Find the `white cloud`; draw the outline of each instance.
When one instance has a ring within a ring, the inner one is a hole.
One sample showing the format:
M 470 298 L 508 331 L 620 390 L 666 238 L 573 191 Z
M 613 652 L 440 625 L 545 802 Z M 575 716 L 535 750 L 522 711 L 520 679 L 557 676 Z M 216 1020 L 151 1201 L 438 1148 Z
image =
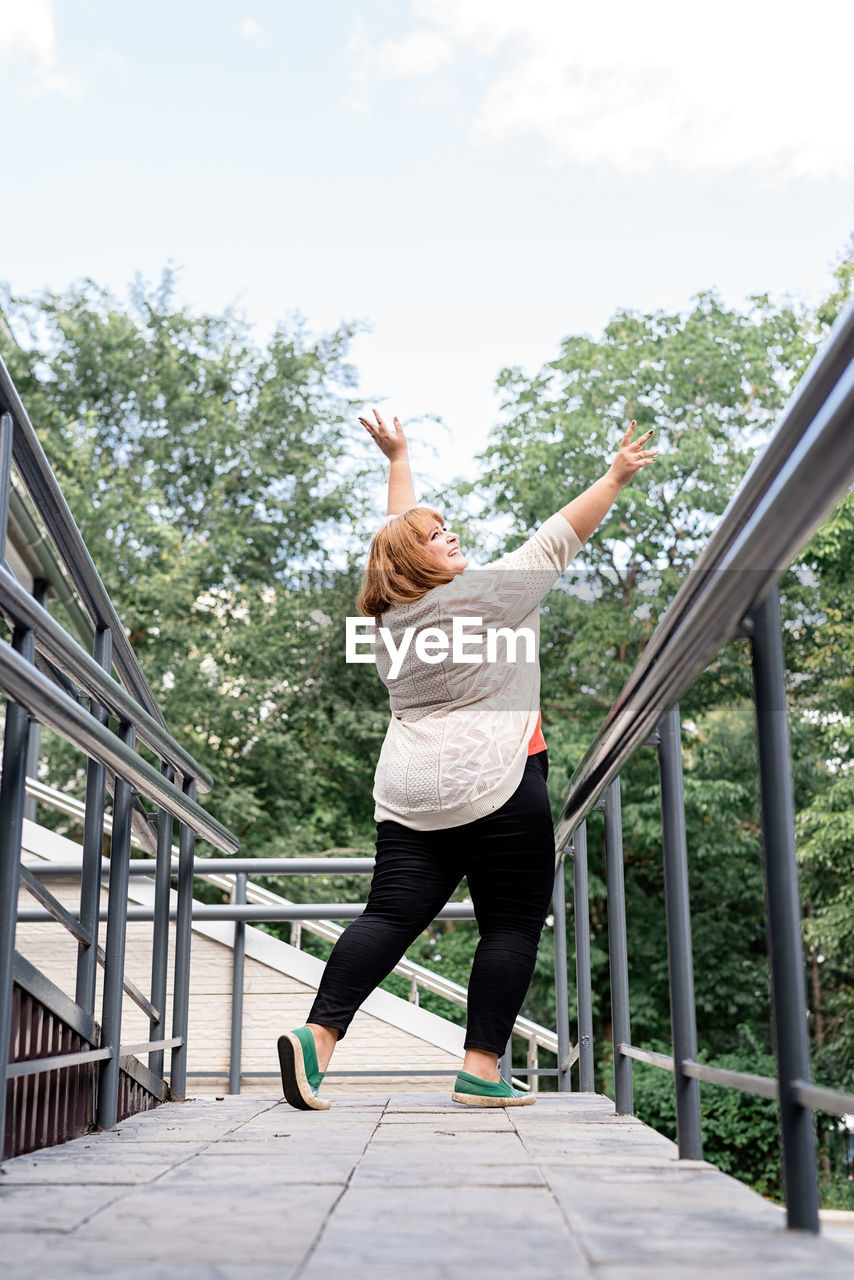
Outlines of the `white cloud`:
M 262 30 L 257 20 L 252 17 L 246 17 L 241 24 L 241 33 L 245 39 L 260 46 L 263 42 Z
M 349 85 L 351 90 L 344 100 L 344 106 L 355 114 L 364 115 L 370 113 L 372 93 L 374 84 L 374 65 L 376 54 L 367 37 L 362 21 L 356 18 L 347 47 L 347 54 L 350 64 Z
M 849 96 L 850 52 L 854 38 L 854 8 L 831 0 L 814 0 L 807 11 L 790 1 L 719 0 L 714 7 L 685 4 L 685 0 L 607 0 L 595 6 L 584 0 L 411 0 L 412 28 L 400 39 L 369 47 L 362 37 L 362 81 L 368 60 L 374 76 L 419 81 L 445 72 L 455 58 L 463 64 L 465 83 L 479 87 L 470 123 L 471 139 L 485 146 L 531 136 L 545 141 L 554 161 L 614 169 L 629 176 L 667 167 L 698 175 L 750 170 L 776 180 L 841 178 L 854 174 L 854 143 Z
M 52 0 L 0 0 L 0 69 L 4 74 L 21 70 L 30 90 L 43 93 L 57 93 L 69 98 L 78 98 L 81 92 L 78 79 L 59 68 Z
M 393 76 L 414 77 L 431 75 L 448 65 L 454 59 L 455 53 L 454 45 L 437 31 L 420 26 L 399 41 L 386 41 L 377 51 L 376 60 L 380 69 Z

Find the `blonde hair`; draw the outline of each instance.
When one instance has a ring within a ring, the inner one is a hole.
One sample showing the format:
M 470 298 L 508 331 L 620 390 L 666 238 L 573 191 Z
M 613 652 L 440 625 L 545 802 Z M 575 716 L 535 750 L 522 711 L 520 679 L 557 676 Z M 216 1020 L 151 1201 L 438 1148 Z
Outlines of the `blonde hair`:
M 445 523 L 442 514 L 430 507 L 414 507 L 397 516 L 378 531 L 371 543 L 367 564 L 356 603 L 361 614 L 378 618 L 392 605 L 417 601 L 433 588 L 453 580 L 454 574 L 438 568 L 425 554 L 424 549 L 436 522 Z

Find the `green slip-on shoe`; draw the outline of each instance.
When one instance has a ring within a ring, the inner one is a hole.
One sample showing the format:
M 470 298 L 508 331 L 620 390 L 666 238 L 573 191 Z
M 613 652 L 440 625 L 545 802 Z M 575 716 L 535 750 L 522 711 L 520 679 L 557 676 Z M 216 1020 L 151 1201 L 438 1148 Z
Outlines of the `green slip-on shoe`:
M 502 1079 L 496 1082 L 487 1081 L 461 1070 L 457 1075 L 452 1096 L 453 1101 L 469 1106 L 482 1107 L 500 1107 L 532 1105 L 536 1100 L 536 1095 L 517 1090 Z
M 284 1095 L 287 1102 L 297 1109 L 325 1110 L 331 1107 L 330 1101 L 318 1097 L 318 1091 L 324 1076 L 319 1070 L 313 1034 L 308 1027 L 302 1027 L 279 1036 L 277 1044 Z

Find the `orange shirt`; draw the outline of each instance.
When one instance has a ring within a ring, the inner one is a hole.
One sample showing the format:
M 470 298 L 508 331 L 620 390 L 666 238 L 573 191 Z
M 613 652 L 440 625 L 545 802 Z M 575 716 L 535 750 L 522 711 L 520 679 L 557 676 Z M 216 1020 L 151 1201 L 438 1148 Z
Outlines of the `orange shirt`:
M 528 752 L 529 756 L 546 750 L 547 746 L 542 731 L 542 715 L 540 711 L 535 729 L 529 743 Z

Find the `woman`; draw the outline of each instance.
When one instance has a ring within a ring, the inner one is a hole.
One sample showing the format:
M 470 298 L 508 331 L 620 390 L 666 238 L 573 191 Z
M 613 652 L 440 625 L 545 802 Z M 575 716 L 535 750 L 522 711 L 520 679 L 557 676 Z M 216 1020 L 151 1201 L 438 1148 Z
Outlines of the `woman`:
M 387 521 L 373 540 L 357 606 L 377 624 L 375 651 L 378 672 L 389 689 L 392 716 L 375 777 L 376 863 L 365 912 L 344 931 L 330 956 L 306 1025 L 279 1037 L 278 1046 L 285 1100 L 300 1109 L 327 1109 L 331 1103 L 317 1094 L 333 1051 L 363 1000 L 385 978 L 466 876 L 480 935 L 469 980 L 465 1056 L 451 1096 L 455 1102 L 482 1108 L 533 1104 L 536 1095 L 517 1091 L 499 1076 L 498 1063 L 527 992 L 553 887 L 556 848 L 547 789 L 548 757 L 541 729 L 537 649 L 540 601 L 608 512 L 621 488 L 657 455 L 644 447 L 653 431 L 633 442 L 634 420 L 606 474 L 549 519 L 521 547 L 482 570 L 469 570 L 456 534 L 446 528 L 439 512 L 416 504 L 404 433 L 396 417 L 391 431 L 375 409 L 375 421 L 359 419 L 390 463 Z

